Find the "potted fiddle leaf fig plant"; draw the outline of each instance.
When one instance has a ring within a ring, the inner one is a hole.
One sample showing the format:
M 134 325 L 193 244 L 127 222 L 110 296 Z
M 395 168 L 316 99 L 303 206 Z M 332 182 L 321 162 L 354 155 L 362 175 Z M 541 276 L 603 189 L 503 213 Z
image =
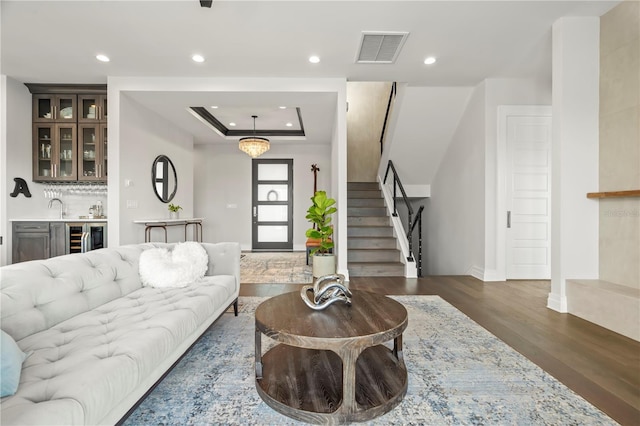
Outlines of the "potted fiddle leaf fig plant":
M 313 258 L 313 276 L 317 278 L 327 275 L 335 274 L 336 270 L 335 261 L 335 257 L 332 252 L 334 245 L 332 238 L 333 233 L 332 216 L 338 210 L 335 206 L 335 199 L 328 197 L 325 191 L 317 191 L 311 199 L 312 205 L 308 208 L 306 217 L 314 226 L 306 231 L 307 245 L 314 247 L 311 251 Z

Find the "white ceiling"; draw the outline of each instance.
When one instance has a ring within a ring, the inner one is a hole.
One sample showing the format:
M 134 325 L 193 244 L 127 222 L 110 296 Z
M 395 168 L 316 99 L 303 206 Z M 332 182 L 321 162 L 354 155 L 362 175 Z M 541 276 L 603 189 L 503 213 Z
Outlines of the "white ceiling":
M 352 81 L 399 81 L 414 86 L 474 86 L 486 78 L 511 77 L 530 77 L 550 80 L 551 46 L 550 30 L 554 21 L 563 16 L 600 16 L 620 1 L 573 0 L 569 1 L 359 1 L 274 1 L 214 0 L 212 8 L 201 8 L 198 0 L 88 1 L 13 1 L 1 0 L 1 73 L 23 82 L 42 83 L 106 83 L 108 76 L 237 77 L 345 78 Z M 234 121 L 247 120 L 261 107 L 269 117 L 268 111 L 282 105 L 301 108 L 304 127 L 309 139 L 320 142 L 331 139 L 327 123 L 332 121 L 335 99 L 319 94 L 264 93 L 252 94 L 223 93 L 209 94 L 171 92 L 153 93 L 130 93 L 135 99 L 193 134 L 197 143 L 224 142 L 223 138 L 185 111 L 188 106 L 224 106 L 238 116 Z M 410 33 L 394 64 L 355 64 L 362 31 L 406 31 Z M 275 110 L 272 123 L 256 121 L 256 128 L 274 128 L 280 119 Z M 431 54 L 438 57 L 436 65 L 423 65 L 423 59 Z M 99 53 L 108 54 L 110 63 L 99 63 L 94 56 Z M 195 52 L 207 59 L 199 64 L 190 60 Z M 321 60 L 317 65 L 308 62 L 309 55 L 318 55 Z

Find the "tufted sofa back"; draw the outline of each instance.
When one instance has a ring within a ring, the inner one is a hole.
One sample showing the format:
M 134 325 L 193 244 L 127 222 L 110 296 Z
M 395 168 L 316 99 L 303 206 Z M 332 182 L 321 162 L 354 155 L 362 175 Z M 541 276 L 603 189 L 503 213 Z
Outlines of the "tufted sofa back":
M 149 243 L 102 249 L 81 254 L 72 254 L 44 260 L 25 262 L 7 266 L 0 268 L 0 323 L 3 330 L 17 340 L 46 329 L 65 320 L 132 292 L 142 286 L 138 271 L 138 261 L 142 251 L 155 247 L 171 247 L 175 244 Z M 226 243 L 208 244 L 203 244 L 210 257 L 208 275 L 224 273 L 235 276 L 237 268 L 237 285 L 239 285 L 239 265 L 226 272 L 222 261 L 218 262 L 211 261 L 216 257 L 223 259 L 226 252 L 239 250 L 238 243 Z

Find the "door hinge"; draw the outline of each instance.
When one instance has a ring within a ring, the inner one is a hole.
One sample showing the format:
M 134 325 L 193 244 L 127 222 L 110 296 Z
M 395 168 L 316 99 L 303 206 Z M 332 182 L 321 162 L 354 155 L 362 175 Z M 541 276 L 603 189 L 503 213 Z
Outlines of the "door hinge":
M 507 211 L 507 228 L 511 228 L 511 211 Z

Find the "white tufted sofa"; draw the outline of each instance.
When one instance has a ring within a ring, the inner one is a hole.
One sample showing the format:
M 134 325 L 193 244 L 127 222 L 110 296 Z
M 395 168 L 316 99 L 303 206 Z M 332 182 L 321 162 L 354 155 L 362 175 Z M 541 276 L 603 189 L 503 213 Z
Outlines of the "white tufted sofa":
M 208 270 L 204 279 L 186 287 L 157 289 L 142 286 L 138 274 L 138 259 L 142 251 L 154 247 L 171 247 L 172 244 L 149 243 L 63 256 L 45 260 L 20 263 L 0 268 L 0 288 L 1 328 L 15 339 L 22 351 L 32 354 L 23 362 L 19 387 L 15 395 L 2 398 L 0 405 L 0 425 L 60 424 L 69 425 L 116 424 L 180 358 L 211 324 L 233 304 L 237 315 L 237 301 L 240 283 L 240 248 L 238 243 L 202 243 L 209 256 Z

